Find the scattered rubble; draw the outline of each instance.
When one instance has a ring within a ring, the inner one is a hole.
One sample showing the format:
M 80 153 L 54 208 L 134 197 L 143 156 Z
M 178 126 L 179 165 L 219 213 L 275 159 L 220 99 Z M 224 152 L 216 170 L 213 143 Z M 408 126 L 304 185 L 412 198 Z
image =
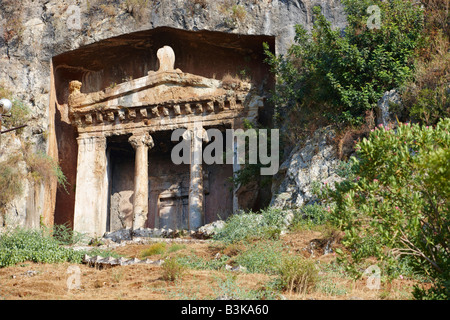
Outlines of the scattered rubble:
M 103 237 L 103 239 L 110 240 L 117 243 L 120 243 L 124 241 L 134 241 L 134 242 L 151 238 L 163 238 L 174 239 L 188 236 L 189 237 L 195 239 L 210 239 L 214 235 L 216 231 L 224 227 L 225 222 L 221 220 L 202 226 L 195 231 L 181 230 L 176 230 L 161 228 L 162 229 L 154 228 L 140 228 L 135 230 L 129 229 L 122 229 L 111 232 L 106 232 Z

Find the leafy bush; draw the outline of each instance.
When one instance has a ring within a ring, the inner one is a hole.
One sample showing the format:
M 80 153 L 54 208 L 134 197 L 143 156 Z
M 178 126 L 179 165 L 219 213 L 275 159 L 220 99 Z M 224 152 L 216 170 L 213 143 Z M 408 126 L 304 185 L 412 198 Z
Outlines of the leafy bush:
M 271 282 L 258 289 L 249 289 L 243 288 L 237 284 L 237 275 L 229 273 L 227 273 L 225 277 L 226 278 L 216 277 L 216 279 L 219 289 L 215 291 L 215 297 L 225 297 L 226 299 L 241 300 L 275 300 L 280 298 L 280 294 L 278 292 L 278 288 Z
M 214 239 L 229 243 L 244 241 L 257 238 L 264 239 L 269 239 L 278 238 L 281 231 L 286 225 L 286 217 L 288 212 L 280 209 L 270 207 L 261 211 L 260 214 L 251 212 L 232 215 L 227 220 L 225 226 L 216 233 L 213 237 Z
M 279 272 L 279 283 L 280 287 L 291 292 L 296 292 L 304 294 L 315 287 L 318 280 L 318 270 L 312 260 L 308 260 L 302 257 L 294 256 L 287 256 L 282 259 L 282 263 Z
M 422 53 L 417 59 L 415 77 L 402 91 L 402 99 L 406 115 L 417 121 L 419 121 L 424 124 L 436 124 L 441 117 L 450 117 L 450 103 L 448 85 L 450 81 L 450 39 L 444 34 L 444 30 L 438 30 L 435 34 L 431 33 L 428 47 L 426 53 Z
M 67 180 L 58 163 L 50 156 L 43 152 L 39 152 L 33 153 L 28 150 L 24 154 L 25 160 L 30 171 L 31 175 L 35 181 L 40 182 L 40 181 L 49 182 L 54 176 L 60 185 L 66 190 Z
M 51 227 L 40 225 L 43 230 L 43 234 L 47 234 L 52 236 L 60 245 L 70 245 L 85 242 L 89 237 L 83 233 L 75 231 L 70 227 L 68 223 L 60 225 L 56 224 Z
M 43 263 L 50 263 L 69 262 L 80 263 L 84 252 L 74 250 L 62 247 L 60 242 L 48 233 L 42 230 L 27 230 L 18 228 L 13 230 L 8 231 L 0 235 L 0 267 L 4 267 L 14 265 L 21 262 L 28 261 Z
M 175 243 L 173 244 L 168 248 L 167 253 L 170 253 L 178 251 L 186 248 L 186 245 L 182 244 L 179 244 Z
M 440 120 L 435 128 L 426 126 L 401 124 L 394 131 L 381 127 L 373 130 L 368 138 L 357 144 L 357 157 L 352 158 L 352 175 L 342 182 L 335 185 L 335 190 L 328 188 L 324 196 L 335 204 L 331 212 L 334 222 L 346 232 L 342 242 L 351 252 L 352 262 L 356 264 L 371 256 L 378 258 L 387 273 L 392 276 L 399 259 L 404 256 L 410 256 L 409 263 L 417 273 L 433 277 L 434 289 L 441 298 L 449 297 L 450 281 L 450 248 L 449 244 L 450 234 L 450 210 L 449 206 L 450 190 L 450 118 Z M 427 295 L 423 291 L 417 289 L 417 297 Z
M 399 0 L 386 1 L 376 0 L 343 0 L 347 15 L 348 25 L 344 32 L 332 29 L 331 25 L 321 13 L 320 7 L 314 7 L 314 25 L 311 35 L 302 26 L 296 25 L 295 44 L 290 48 L 287 57 L 277 57 L 270 52 L 267 44 L 265 45 L 267 60 L 277 77 L 278 83 L 272 100 L 279 107 L 286 108 L 282 114 L 291 112 L 302 115 L 297 121 L 306 125 L 313 119 L 317 122 L 319 118 L 324 116 L 335 123 L 350 125 L 362 123 L 365 110 L 373 109 L 385 91 L 401 86 L 413 75 L 415 50 L 422 44 L 423 11 L 411 1 Z M 366 11 L 370 5 L 378 5 L 381 12 L 381 24 L 379 29 L 370 29 L 367 25 L 370 16 Z

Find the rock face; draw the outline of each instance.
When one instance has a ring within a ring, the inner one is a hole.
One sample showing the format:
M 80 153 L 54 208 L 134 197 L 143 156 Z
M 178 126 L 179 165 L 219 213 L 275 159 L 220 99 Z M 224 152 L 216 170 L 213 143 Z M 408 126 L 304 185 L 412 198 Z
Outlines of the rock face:
M 339 176 L 335 173 L 339 164 L 339 160 L 336 155 L 336 151 L 331 141 L 334 136 L 334 131 L 327 127 L 316 131 L 311 138 L 306 141 L 303 146 L 296 146 L 287 159 L 280 167 L 278 175 L 274 181 L 272 187 L 272 196 L 271 205 L 282 208 L 287 207 L 300 207 L 309 203 L 315 199 L 312 190 L 315 183 L 329 184 L 340 180 Z
M 64 119 L 68 116 L 53 107 L 61 97 L 51 89 L 54 85 L 56 72 L 52 70 L 55 56 L 104 40 L 134 32 L 154 29 L 160 27 L 168 27 L 196 32 L 204 30 L 246 35 L 267 35 L 275 37 L 275 53 L 284 55 L 294 39 L 294 25 L 300 24 L 310 29 L 312 25 L 312 7 L 320 4 L 325 15 L 335 27 L 341 28 L 345 26 L 346 20 L 340 0 L 276 0 L 248 1 L 233 0 L 221 1 L 182 1 L 178 0 L 156 1 L 130 1 L 108 0 L 68 1 L 3 0 L 0 4 L 0 86 L 11 90 L 15 99 L 19 100 L 31 110 L 31 119 L 21 135 L 14 132 L 2 135 L 0 157 L 0 161 L 5 159 L 8 154 L 20 151 L 23 140 L 32 145 L 34 150 L 45 152 L 55 159 L 77 156 L 58 153 L 58 144 L 68 143 L 64 136 L 57 142 L 55 131 L 55 119 Z M 40 183 L 24 181 L 23 195 L 6 206 L 6 215 L 16 224 L 33 227 L 38 226 L 40 222 L 50 224 L 54 222 L 56 180 L 47 186 Z M 57 210 L 63 224 L 65 212 L 73 209 L 70 203 L 64 203 Z M 75 174 L 70 166 L 66 169 L 65 174 L 69 178 Z M 66 65 L 71 61 L 62 61 L 59 66 Z M 26 170 L 23 164 L 19 163 L 20 170 Z M 139 47 L 138 40 L 133 46 Z M 233 47 L 231 41 L 228 46 Z
M 393 118 L 393 114 L 391 109 L 392 105 L 401 105 L 401 98 L 396 89 L 392 89 L 394 90 L 387 91 L 383 96 L 378 102 L 377 107 L 377 125 L 383 124 L 381 125 L 386 126 L 392 122 L 396 120 Z

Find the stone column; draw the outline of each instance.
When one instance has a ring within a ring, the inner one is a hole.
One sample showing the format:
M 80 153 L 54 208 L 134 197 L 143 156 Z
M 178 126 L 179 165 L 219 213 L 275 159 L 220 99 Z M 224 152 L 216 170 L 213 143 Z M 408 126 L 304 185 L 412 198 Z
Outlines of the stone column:
M 130 143 L 136 151 L 135 158 L 134 194 L 133 213 L 133 230 L 141 228 L 145 228 L 148 214 L 148 196 L 149 192 L 148 187 L 148 150 L 154 146 L 153 138 L 147 133 L 135 134 L 128 139 Z
M 189 230 L 196 230 L 204 224 L 204 214 L 203 205 L 204 201 L 203 180 L 202 155 L 202 144 L 204 140 L 207 141 L 207 135 L 201 124 L 196 123 L 190 132 L 191 140 L 190 177 L 189 198 Z
M 87 234 L 94 237 L 103 235 L 106 231 L 107 217 L 108 189 L 106 145 L 106 137 L 89 137 L 83 136 L 78 138 L 78 148 L 77 172 L 75 198 L 74 221 L 74 231 Z

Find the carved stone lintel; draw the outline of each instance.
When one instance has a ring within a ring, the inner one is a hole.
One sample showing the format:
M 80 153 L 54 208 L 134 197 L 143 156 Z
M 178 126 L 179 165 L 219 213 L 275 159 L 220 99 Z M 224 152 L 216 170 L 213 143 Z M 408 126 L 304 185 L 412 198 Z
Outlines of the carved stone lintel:
M 154 144 L 154 143 L 153 139 L 150 134 L 146 133 L 145 133 L 141 135 L 135 135 L 137 134 L 132 135 L 128 140 L 134 149 L 136 149 L 142 146 L 145 146 L 149 148 L 153 148 Z
M 190 104 L 186 103 L 188 104 L 185 104 L 185 113 L 187 114 L 191 114 L 193 113 L 191 108 Z

